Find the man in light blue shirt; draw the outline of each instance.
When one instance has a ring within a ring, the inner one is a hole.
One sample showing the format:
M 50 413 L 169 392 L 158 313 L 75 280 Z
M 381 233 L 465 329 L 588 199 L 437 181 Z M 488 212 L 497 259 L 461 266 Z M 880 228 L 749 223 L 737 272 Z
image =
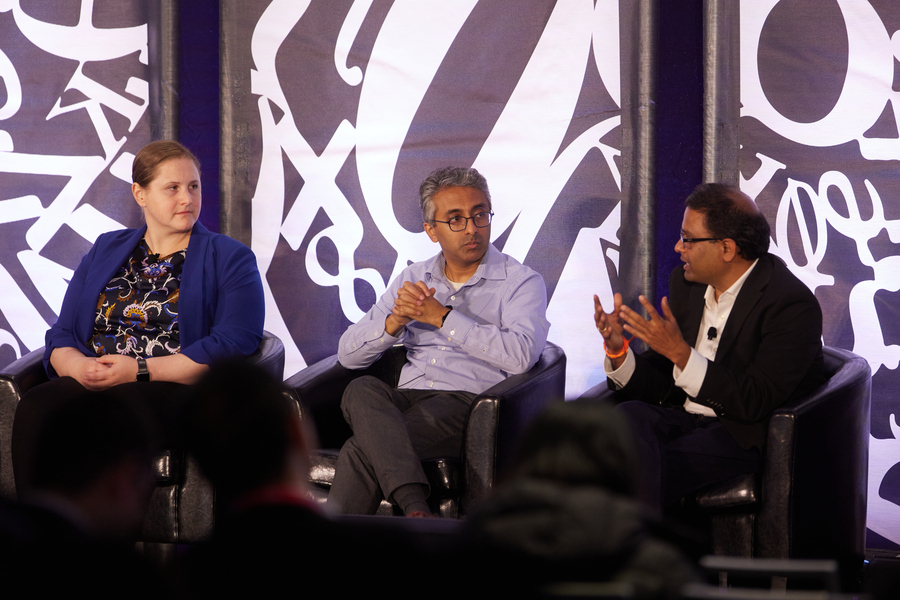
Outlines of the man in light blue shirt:
M 430 490 L 420 460 L 459 454 L 468 407 L 476 395 L 513 374 L 525 372 L 537 362 L 546 342 L 549 324 L 546 318 L 546 288 L 540 275 L 490 245 L 491 201 L 486 179 L 474 169 L 447 167 L 435 171 L 419 186 L 425 233 L 442 248 L 435 258 L 408 266 L 366 315 L 341 336 L 338 353 L 341 364 L 354 370 L 370 366 L 386 350 L 400 341 L 406 347 L 408 363 L 404 366 L 396 389 L 373 377 L 362 377 L 349 384 L 342 399 L 342 411 L 354 434 L 342 448 L 328 502 L 339 511 L 346 513 L 374 514 L 382 498 L 392 499 L 409 516 L 430 516 L 426 499 Z

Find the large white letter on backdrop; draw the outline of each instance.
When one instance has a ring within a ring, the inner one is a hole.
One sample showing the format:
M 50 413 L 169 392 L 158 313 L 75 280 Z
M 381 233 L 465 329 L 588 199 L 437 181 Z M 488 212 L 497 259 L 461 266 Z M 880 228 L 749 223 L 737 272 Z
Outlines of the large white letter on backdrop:
M 874 375 L 870 450 L 867 527 L 893 544 L 900 544 L 900 407 L 896 395 L 900 357 L 900 250 L 900 184 L 895 176 L 900 168 L 900 84 L 894 71 L 900 56 L 900 6 L 881 2 L 879 11 L 867 0 L 836 0 L 832 2 L 745 0 L 741 1 L 741 187 L 754 198 L 773 224 L 773 249 L 817 295 L 825 316 L 824 343 L 849 349 L 867 359 Z M 869 539 L 869 547 L 880 543 Z

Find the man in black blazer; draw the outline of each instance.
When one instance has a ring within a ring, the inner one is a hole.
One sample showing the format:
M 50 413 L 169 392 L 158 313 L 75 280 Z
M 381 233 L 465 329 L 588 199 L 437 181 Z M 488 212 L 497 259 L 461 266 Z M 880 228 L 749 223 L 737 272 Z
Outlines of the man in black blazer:
M 672 272 L 669 284 L 670 299 L 662 298 L 660 314 L 643 295 L 638 298 L 650 317 L 646 319 L 622 304 L 621 295 L 615 294 L 613 312 L 607 315 L 595 295 L 595 321 L 604 341 L 609 386 L 629 401 L 619 405 L 632 424 L 642 458 L 644 495 L 650 505 L 663 509 L 693 491 L 736 475 L 757 472 L 769 414 L 784 402 L 812 390 L 824 381 L 821 308 L 812 292 L 792 274 L 780 259 L 768 253 L 770 231 L 768 224 L 751 199 L 736 189 L 720 184 L 702 184 L 687 199 L 680 240 L 675 247 L 685 265 Z M 644 341 L 652 350 L 640 354 L 629 351 L 624 332 Z

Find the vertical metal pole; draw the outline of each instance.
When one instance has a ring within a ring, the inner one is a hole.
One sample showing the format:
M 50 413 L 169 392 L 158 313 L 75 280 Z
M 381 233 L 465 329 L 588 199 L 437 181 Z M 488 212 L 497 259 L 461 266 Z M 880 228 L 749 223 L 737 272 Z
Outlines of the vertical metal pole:
M 179 90 L 180 33 L 179 0 L 158 0 L 149 4 L 148 25 L 148 50 L 150 57 L 150 102 L 149 111 L 151 122 L 151 136 L 152 140 L 167 139 L 179 140 L 180 107 Z
M 704 0 L 704 44 L 705 48 L 704 77 L 703 182 L 719 182 L 737 186 L 739 182 L 739 162 L 740 72 L 740 8 L 738 0 Z
M 220 192 L 220 232 L 249 245 L 251 236 L 251 199 L 253 191 L 250 184 L 249 129 L 245 116 L 253 101 L 249 93 L 249 80 L 251 68 L 250 49 L 250 40 L 241 37 L 239 26 L 244 22 L 241 3 L 234 0 L 222 0 L 220 4 L 219 69 L 220 95 L 220 159 L 219 170 Z
M 642 294 L 655 303 L 656 275 L 655 147 L 658 27 L 658 13 L 657 0 L 623 0 L 620 4 L 620 38 L 622 42 L 622 209 L 620 233 L 621 245 L 619 276 L 619 289 L 627 302 L 642 310 L 637 303 L 637 295 Z

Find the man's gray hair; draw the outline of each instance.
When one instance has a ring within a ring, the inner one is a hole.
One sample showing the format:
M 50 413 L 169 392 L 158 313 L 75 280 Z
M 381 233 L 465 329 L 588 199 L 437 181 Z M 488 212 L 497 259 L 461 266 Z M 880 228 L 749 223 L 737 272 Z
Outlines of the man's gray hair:
M 472 187 L 481 191 L 487 200 L 489 211 L 491 207 L 491 198 L 486 179 L 475 168 L 449 167 L 435 169 L 421 184 L 419 190 L 421 208 L 424 222 L 433 224 L 435 216 L 435 206 L 433 200 L 434 195 L 443 190 L 450 187 Z

